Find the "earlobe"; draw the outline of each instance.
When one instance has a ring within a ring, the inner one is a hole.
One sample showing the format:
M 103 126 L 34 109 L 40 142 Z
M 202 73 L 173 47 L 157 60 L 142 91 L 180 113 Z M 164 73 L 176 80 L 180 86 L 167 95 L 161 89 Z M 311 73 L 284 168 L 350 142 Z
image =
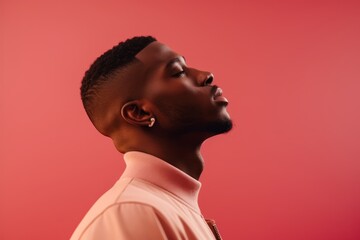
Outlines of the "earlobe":
M 144 107 L 141 101 L 137 100 L 125 103 L 121 109 L 121 115 L 125 121 L 133 125 L 142 126 L 148 126 L 151 118 L 153 117 L 151 113 L 147 111 L 144 110 Z

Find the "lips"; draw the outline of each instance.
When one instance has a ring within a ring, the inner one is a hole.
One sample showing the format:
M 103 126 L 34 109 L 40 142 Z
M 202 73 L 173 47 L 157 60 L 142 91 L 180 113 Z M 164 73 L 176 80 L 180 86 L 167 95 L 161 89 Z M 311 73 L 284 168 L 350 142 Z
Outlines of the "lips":
M 223 92 L 222 89 L 217 87 L 215 91 L 214 96 L 213 98 L 215 102 L 228 104 L 228 100 L 223 96 L 222 97 Z

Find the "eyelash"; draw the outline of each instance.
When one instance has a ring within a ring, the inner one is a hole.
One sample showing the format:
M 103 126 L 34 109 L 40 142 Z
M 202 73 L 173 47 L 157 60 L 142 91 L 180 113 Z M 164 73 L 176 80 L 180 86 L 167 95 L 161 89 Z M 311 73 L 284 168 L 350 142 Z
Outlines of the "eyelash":
M 174 77 L 180 77 L 184 75 L 185 75 L 185 71 L 183 70 L 179 72 L 177 72 L 177 73 L 172 76 Z

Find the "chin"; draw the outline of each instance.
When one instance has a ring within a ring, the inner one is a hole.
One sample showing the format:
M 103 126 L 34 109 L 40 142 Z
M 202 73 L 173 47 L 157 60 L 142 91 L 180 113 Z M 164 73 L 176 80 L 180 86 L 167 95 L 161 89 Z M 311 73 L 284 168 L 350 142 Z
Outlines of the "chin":
M 210 132 L 211 133 L 216 134 L 220 134 L 228 132 L 232 129 L 233 125 L 232 121 L 230 119 L 226 119 L 226 120 L 215 122 L 208 125 L 206 130 Z
M 204 120 L 198 121 L 193 121 L 189 120 L 185 121 L 179 121 L 179 124 L 175 124 L 174 128 L 170 131 L 172 133 L 170 134 L 179 135 L 191 133 L 198 134 L 206 136 L 205 138 L 207 138 L 216 135 L 229 132 L 232 128 L 233 124 L 230 118 L 228 117 L 223 117 L 220 119 L 214 119 L 210 121 L 202 121 Z M 186 123 L 182 125 L 180 123 Z

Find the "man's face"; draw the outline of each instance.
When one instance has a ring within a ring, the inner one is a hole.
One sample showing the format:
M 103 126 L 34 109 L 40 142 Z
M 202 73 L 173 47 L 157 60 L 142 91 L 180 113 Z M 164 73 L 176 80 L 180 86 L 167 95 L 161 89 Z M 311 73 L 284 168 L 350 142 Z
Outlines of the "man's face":
M 228 103 L 225 97 L 222 96 L 220 88 L 211 84 L 213 77 L 211 73 L 192 68 L 186 64 L 184 57 L 178 54 L 165 45 L 159 42 L 153 42 L 136 55 L 136 58 L 141 61 L 143 69 L 146 86 L 144 96 L 152 105 L 152 111 L 156 119 L 157 126 L 164 134 L 175 134 L 198 133 L 202 134 L 205 138 L 217 134 L 229 131 L 232 127 L 232 123 L 226 109 Z

